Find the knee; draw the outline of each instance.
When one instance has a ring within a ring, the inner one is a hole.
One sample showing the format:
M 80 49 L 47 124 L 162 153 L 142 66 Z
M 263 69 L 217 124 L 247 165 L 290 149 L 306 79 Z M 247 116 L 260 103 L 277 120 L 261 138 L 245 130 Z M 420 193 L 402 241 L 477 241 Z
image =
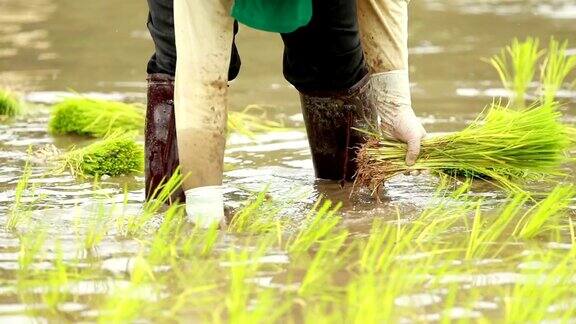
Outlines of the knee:
M 327 49 L 318 49 L 314 52 L 306 51 L 303 53 L 294 52 L 286 48 L 284 55 L 284 77 L 301 92 L 318 91 L 335 91 L 348 89 L 352 87 L 364 77 L 368 72 L 364 57 L 363 50 L 358 42 L 358 45 L 352 48 L 347 47 Z

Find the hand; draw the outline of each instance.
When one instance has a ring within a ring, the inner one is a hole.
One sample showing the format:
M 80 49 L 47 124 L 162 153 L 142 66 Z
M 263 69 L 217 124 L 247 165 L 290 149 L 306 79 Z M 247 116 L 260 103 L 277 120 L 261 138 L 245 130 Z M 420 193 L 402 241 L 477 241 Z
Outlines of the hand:
M 384 135 L 404 142 L 408 144 L 406 159 L 406 164 L 410 166 L 414 165 L 420 153 L 421 141 L 427 134 L 423 126 L 415 115 L 411 105 L 411 101 L 408 72 L 404 70 L 398 70 L 389 72 L 374 74 L 371 77 L 372 93 L 380 121 L 381 130 Z

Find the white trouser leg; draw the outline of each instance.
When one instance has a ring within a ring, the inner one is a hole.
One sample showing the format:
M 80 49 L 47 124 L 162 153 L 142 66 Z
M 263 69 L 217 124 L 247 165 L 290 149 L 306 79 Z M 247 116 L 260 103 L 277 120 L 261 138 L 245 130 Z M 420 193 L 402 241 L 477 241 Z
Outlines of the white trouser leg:
M 175 87 L 175 102 L 176 124 L 180 164 L 184 174 L 190 173 L 184 184 L 184 189 L 206 186 L 221 185 L 222 179 L 227 111 L 227 79 L 233 35 L 233 20 L 229 14 L 232 0 L 175 0 L 174 5 L 175 28 L 177 52 L 177 61 Z
M 227 109 L 227 79 L 233 35 L 233 20 L 230 15 L 232 0 L 174 0 L 174 11 L 177 58 L 175 89 L 175 106 L 176 126 L 180 164 L 183 174 L 188 175 L 183 185 L 187 198 L 187 212 L 197 224 L 206 226 L 223 218 L 222 178 L 226 131 Z

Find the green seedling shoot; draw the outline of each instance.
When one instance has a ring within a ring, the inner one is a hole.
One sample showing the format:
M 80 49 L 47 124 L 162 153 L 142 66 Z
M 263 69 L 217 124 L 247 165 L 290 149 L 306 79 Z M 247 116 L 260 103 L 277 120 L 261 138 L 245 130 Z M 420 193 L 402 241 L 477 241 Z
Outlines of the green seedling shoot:
M 541 88 L 542 101 L 546 103 L 553 102 L 556 100 L 557 93 L 561 88 L 569 75 L 576 69 L 576 55 L 569 56 L 567 53 L 568 41 L 560 42 L 551 37 L 545 58 L 541 70 Z
M 505 88 L 512 92 L 511 106 L 517 108 L 523 108 L 525 105 L 527 90 L 534 78 L 538 61 L 544 52 L 539 48 L 539 40 L 529 36 L 525 41 L 513 40 L 511 45 L 502 50 L 501 53 L 492 57 L 489 62 L 496 70 Z
M 10 231 L 14 231 L 17 227 L 20 224 L 26 220 L 30 217 L 30 211 L 26 204 L 23 204 L 22 200 L 24 196 L 24 194 L 28 187 L 31 174 L 31 166 L 29 161 L 26 161 L 22 175 L 19 180 L 16 186 L 15 191 L 14 198 L 14 202 L 9 212 L 8 219 L 6 223 L 6 229 Z

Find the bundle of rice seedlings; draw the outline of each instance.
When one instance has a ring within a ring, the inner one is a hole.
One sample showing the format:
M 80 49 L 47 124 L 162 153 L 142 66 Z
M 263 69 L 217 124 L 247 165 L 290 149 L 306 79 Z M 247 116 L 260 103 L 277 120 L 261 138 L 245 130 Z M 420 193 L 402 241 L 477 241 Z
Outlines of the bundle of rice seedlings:
M 0 90 L 0 116 L 5 116 L 12 117 L 18 115 L 22 109 L 19 101 L 14 94 L 8 91 L 4 90 Z
M 533 179 L 545 176 L 564 175 L 560 165 L 571 160 L 567 154 L 571 145 L 570 128 L 559 122 L 560 115 L 555 104 L 545 103 L 535 107 L 513 110 L 494 104 L 487 109 L 470 125 L 463 130 L 455 133 L 423 140 L 421 154 L 415 165 L 408 167 L 404 161 L 406 154 L 406 144 L 390 139 L 380 137 L 360 148 L 358 157 L 359 169 L 357 176 L 356 185 L 367 185 L 376 190 L 387 180 L 396 175 L 411 170 L 428 170 L 453 176 L 458 175 L 483 178 L 502 188 L 513 191 L 520 191 L 519 180 Z
M 58 171 L 63 171 L 67 169 L 75 176 L 100 176 L 104 175 L 113 176 L 126 175 L 143 170 L 144 158 L 144 151 L 142 145 L 135 142 L 135 133 L 128 133 L 114 132 L 101 140 L 82 148 L 72 150 L 58 158 L 60 165 Z
M 97 137 L 103 137 L 107 134 L 115 130 L 134 131 L 142 130 L 144 126 L 144 120 L 145 114 L 144 110 L 136 106 L 120 102 L 109 101 L 85 98 L 71 98 L 63 101 L 57 104 L 53 107 L 49 124 L 49 131 L 53 134 L 73 134 Z

